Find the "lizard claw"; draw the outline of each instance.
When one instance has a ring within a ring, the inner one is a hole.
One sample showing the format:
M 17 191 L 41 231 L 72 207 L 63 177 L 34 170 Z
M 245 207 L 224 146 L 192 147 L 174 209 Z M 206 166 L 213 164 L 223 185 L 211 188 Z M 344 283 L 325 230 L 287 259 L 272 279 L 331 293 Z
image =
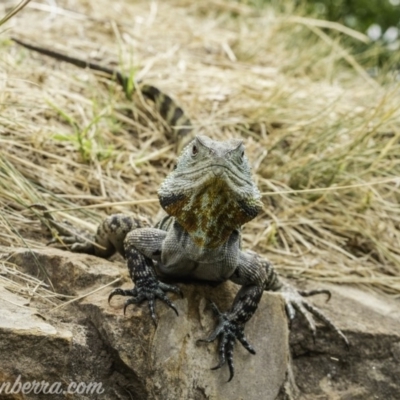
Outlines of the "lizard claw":
M 146 297 L 143 295 L 138 295 L 136 298 L 134 297 L 129 298 L 124 304 L 123 310 L 125 316 L 127 307 L 131 304 L 139 304 L 146 300 Z M 149 307 L 151 316 L 155 326 L 157 327 L 158 323 L 157 317 L 156 316 L 154 304 L 154 298 L 150 298 L 152 299 L 148 299 L 149 303 Z
M 211 307 L 215 315 L 218 317 L 219 321 L 218 325 L 208 338 L 196 340 L 199 342 L 204 342 L 209 343 L 214 341 L 219 336 L 220 340 L 218 348 L 219 356 L 219 364 L 210 370 L 215 370 L 220 368 L 227 363 L 230 373 L 228 381 L 229 383 L 234 376 L 233 352 L 236 339 L 252 354 L 256 354 L 253 348 L 248 342 L 244 335 L 244 326 L 237 323 L 229 318 L 228 313 L 221 313 L 215 304 L 211 301 Z
M 122 288 L 120 288 L 113 289 L 108 298 L 108 303 L 110 303 L 111 299 L 116 295 L 129 296 L 136 297 L 137 295 L 135 288 L 127 290 L 121 289 Z
M 350 345 L 349 341 L 342 331 L 336 327 L 332 321 L 327 317 L 317 308 L 308 303 L 304 302 L 306 303 L 304 305 L 307 310 L 321 321 L 325 323 L 328 326 L 342 339 L 346 346 L 347 350 L 349 350 L 350 349 Z
M 163 290 L 165 291 L 169 291 L 177 294 L 181 296 L 182 299 L 184 297 L 183 294 L 182 290 L 177 286 L 175 285 L 166 284 L 162 282 L 159 282 L 159 287 Z
M 284 299 L 286 312 L 290 323 L 294 318 L 297 310 L 304 318 L 307 322 L 310 331 L 311 331 L 314 343 L 316 342 L 316 325 L 313 317 L 315 317 L 321 321 L 335 332 L 344 342 L 348 350 L 349 348 L 349 342 L 347 338 L 340 329 L 335 326 L 334 323 L 317 308 L 312 305 L 307 301 L 302 298 L 320 294 L 326 294 L 328 297 L 327 301 L 329 301 L 331 295 L 330 291 L 322 289 L 307 291 L 297 291 L 292 287 L 286 284 L 281 292 Z
M 159 282 L 156 278 L 151 276 L 137 281 L 136 286 L 132 289 L 126 290 L 119 288 L 114 289 L 109 295 L 108 302 L 116 295 L 131 296 L 125 303 L 123 310 L 125 315 L 127 307 L 132 304 L 140 304 L 147 300 L 149 305 L 150 314 L 155 325 L 158 323 L 155 311 L 155 301 L 157 298 L 161 300 L 174 310 L 177 316 L 179 315 L 178 311 L 175 305 L 164 292 L 173 292 L 182 295 L 182 292 L 179 287 L 161 282 Z
M 331 298 L 331 294 L 330 290 L 324 289 L 314 289 L 316 290 L 304 291 L 298 291 L 299 294 L 304 297 L 308 297 L 320 294 L 326 294 L 327 296 L 326 302 L 328 302 Z

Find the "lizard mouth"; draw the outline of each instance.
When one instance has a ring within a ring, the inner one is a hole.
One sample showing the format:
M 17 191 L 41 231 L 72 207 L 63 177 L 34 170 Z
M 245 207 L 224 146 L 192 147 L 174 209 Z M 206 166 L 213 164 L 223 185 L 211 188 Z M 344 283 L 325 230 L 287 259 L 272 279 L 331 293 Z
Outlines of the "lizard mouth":
M 242 186 L 251 184 L 251 182 L 238 174 L 233 169 L 226 165 L 218 163 L 209 165 L 205 166 L 194 171 L 187 171 L 176 174 L 176 178 L 190 179 L 191 182 L 196 182 L 200 186 L 205 183 L 211 179 L 217 178 L 225 180 L 229 184 L 227 185 L 237 189 Z

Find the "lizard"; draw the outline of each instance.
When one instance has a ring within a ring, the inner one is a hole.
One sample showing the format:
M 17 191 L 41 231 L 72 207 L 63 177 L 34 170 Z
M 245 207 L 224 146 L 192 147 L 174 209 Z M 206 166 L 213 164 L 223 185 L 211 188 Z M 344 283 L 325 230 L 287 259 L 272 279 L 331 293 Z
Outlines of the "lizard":
M 241 230 L 243 225 L 256 217 L 262 208 L 261 195 L 252 178 L 250 164 L 246 155 L 243 141 L 239 139 L 216 141 L 204 135 L 197 135 L 184 147 L 175 167 L 162 183 L 158 191 L 159 202 L 166 214 L 152 227 L 143 227 L 139 219 L 123 214 L 114 214 L 107 217 L 100 224 L 94 236 L 60 224 L 48 214 L 43 206 L 45 219 L 61 234 L 49 243 L 60 242 L 74 252 L 82 252 L 107 259 L 117 251 L 126 259 L 130 277 L 134 284 L 132 289 L 115 288 L 109 295 L 108 302 L 116 295 L 128 297 L 124 305 L 124 314 L 128 306 L 147 302 L 152 320 L 157 324 L 155 304 L 157 298 L 178 313 L 177 309 L 166 293 L 171 292 L 182 295 L 181 289 L 176 285 L 163 282 L 162 277 L 179 279 L 183 278 L 219 282 L 229 280 L 241 286 L 229 310 L 222 312 L 211 302 L 211 307 L 219 323 L 209 337 L 199 341 L 211 342 L 218 339 L 219 363 L 213 370 L 228 364 L 230 382 L 234 376 L 233 351 L 237 340 L 252 354 L 256 352 L 245 337 L 244 328 L 255 313 L 264 291 L 279 292 L 284 300 L 288 321 L 295 319 L 296 311 L 304 317 L 315 341 L 316 333 L 315 317 L 332 329 L 349 347 L 349 341 L 342 331 L 321 311 L 304 298 L 318 294 L 326 294 L 330 299 L 330 291 L 323 289 L 304 291 L 298 290 L 280 277 L 271 263 L 265 258 L 250 250 L 243 250 L 241 244 Z M 106 69 L 96 64 L 88 64 L 78 59 L 79 64 L 114 76 L 125 87 L 127 79 L 117 71 Z M 173 105 L 173 110 L 179 108 L 182 120 L 189 121 L 180 107 Z M 161 100 L 166 98 L 169 105 L 174 104 L 170 97 L 162 94 Z M 158 100 L 155 105 L 162 106 L 165 102 Z M 42 48 L 33 48 L 43 53 Z M 157 90 L 155 100 L 161 92 Z M 71 59 L 76 66 L 77 59 Z M 170 112 L 164 115 L 174 115 Z
M 148 302 L 151 317 L 156 325 L 155 302 L 158 298 L 178 314 L 176 306 L 167 296 L 167 292 L 183 294 L 177 285 L 163 282 L 159 277 L 180 278 L 220 282 L 229 280 L 241 286 L 229 311 L 221 312 L 215 304 L 211 302 L 211 307 L 218 320 L 217 326 L 209 337 L 200 341 L 211 342 L 219 338 L 219 362 L 215 369 L 227 364 L 230 372 L 229 381 L 234 377 L 233 353 L 235 342 L 239 341 L 252 355 L 256 352 L 246 339 L 244 332 L 245 325 L 255 313 L 264 290 L 282 294 L 289 322 L 293 320 L 297 311 L 304 317 L 315 341 L 316 333 L 315 317 L 333 329 L 348 347 L 349 341 L 342 331 L 322 312 L 304 298 L 309 296 L 324 293 L 330 297 L 330 292 L 324 289 L 305 291 L 297 290 L 279 276 L 270 262 L 253 251 L 241 249 L 241 227 L 256 217 L 262 208 L 261 195 L 252 178 L 250 165 L 245 152 L 243 141 L 239 139 L 217 141 L 203 135 L 198 135 L 183 149 L 175 168 L 165 179 L 158 190 L 159 203 L 167 214 L 152 227 L 142 227 L 139 219 L 123 214 L 110 215 L 103 220 L 94 236 L 77 234 L 52 219 L 51 224 L 63 235 L 57 238 L 72 251 L 85 253 L 107 258 L 117 251 L 125 257 L 131 279 L 135 286 L 131 289 L 114 288 L 107 301 L 118 295 L 128 297 L 124 305 L 124 313 L 129 305 Z

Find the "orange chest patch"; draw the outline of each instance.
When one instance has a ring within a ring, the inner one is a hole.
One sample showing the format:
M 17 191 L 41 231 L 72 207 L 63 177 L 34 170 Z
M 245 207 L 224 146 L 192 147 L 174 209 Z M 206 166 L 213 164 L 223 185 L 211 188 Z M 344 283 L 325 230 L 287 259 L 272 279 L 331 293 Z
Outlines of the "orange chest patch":
M 207 248 L 215 248 L 224 244 L 231 234 L 233 230 L 240 228 L 243 224 L 254 218 L 260 206 L 259 201 L 251 198 L 239 201 L 229 188 L 224 181 L 216 178 L 211 182 L 196 193 L 191 196 L 181 196 L 175 201 L 164 207 L 168 214 L 174 216 L 178 222 L 189 234 L 196 245 Z M 253 214 L 249 213 L 249 210 L 253 210 Z

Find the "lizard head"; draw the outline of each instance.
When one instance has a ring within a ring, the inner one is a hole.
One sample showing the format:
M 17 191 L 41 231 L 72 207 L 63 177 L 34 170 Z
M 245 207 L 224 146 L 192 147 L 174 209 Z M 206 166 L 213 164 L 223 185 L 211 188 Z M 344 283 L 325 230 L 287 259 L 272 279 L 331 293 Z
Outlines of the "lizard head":
M 187 145 L 178 159 L 176 167 L 167 177 L 162 184 L 158 192 L 161 205 L 168 214 L 175 217 L 178 222 L 189 234 L 195 243 L 200 246 L 214 248 L 223 244 L 229 237 L 231 233 L 256 216 L 261 208 L 260 193 L 252 179 L 250 166 L 244 150 L 244 146 L 241 140 L 233 139 L 225 141 L 216 141 L 204 136 L 198 136 Z

